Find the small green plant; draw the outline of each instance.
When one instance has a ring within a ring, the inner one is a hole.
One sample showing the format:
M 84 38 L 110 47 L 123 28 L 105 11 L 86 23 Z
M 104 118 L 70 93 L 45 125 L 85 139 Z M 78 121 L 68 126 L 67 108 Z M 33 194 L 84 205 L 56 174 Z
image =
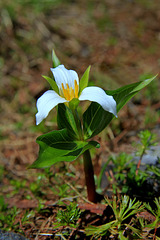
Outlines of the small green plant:
M 53 193 L 57 195 L 61 198 L 64 198 L 68 196 L 68 190 L 70 189 L 68 185 L 65 183 L 64 184 L 60 184 L 62 185 L 55 188 L 52 188 Z
M 12 194 L 14 194 L 18 193 L 20 189 L 24 189 L 26 186 L 26 180 L 25 179 L 20 181 L 19 179 L 12 179 L 10 182 L 14 189 L 12 192 Z
M 31 220 L 35 215 L 35 211 L 33 210 L 29 211 L 31 210 L 26 210 L 26 211 L 21 219 L 21 222 L 23 225 L 32 223 L 33 220 Z
M 160 163 L 160 159 L 158 156 L 157 159 L 157 163 L 158 164 L 154 165 L 149 166 L 151 165 L 147 165 L 146 172 L 151 172 L 154 174 L 150 176 L 152 177 L 150 178 L 154 178 L 155 179 L 156 178 L 159 182 L 160 180 L 160 167 L 159 169 Z
M 66 205 L 66 209 L 61 210 L 59 209 L 56 217 L 57 223 L 54 223 L 54 227 L 58 228 L 58 232 L 63 232 L 60 235 L 61 235 L 62 239 L 66 239 L 65 236 L 69 236 L 71 232 L 72 231 L 78 227 L 78 223 L 77 222 L 81 214 L 81 212 L 79 208 L 78 208 L 76 203 L 72 202 L 68 205 Z M 56 236 L 60 236 L 57 233 Z
M 124 195 L 121 199 L 122 200 L 118 200 L 114 197 L 112 202 L 108 199 L 106 199 L 106 201 L 109 206 L 112 210 L 113 212 L 113 218 L 109 219 L 107 223 L 100 226 L 91 226 L 86 228 L 86 233 L 88 236 L 92 235 L 92 239 L 94 239 L 103 236 L 114 237 L 114 239 L 126 240 L 128 235 L 128 230 L 130 230 L 135 236 L 139 237 L 140 233 L 138 229 L 133 226 L 132 217 L 139 212 L 144 208 L 140 201 L 133 200 L 128 197 L 129 196 Z
M 144 155 L 144 154 L 146 151 L 147 150 L 152 146 L 155 146 L 157 144 L 156 139 L 157 141 L 157 137 L 156 134 L 152 133 L 148 130 L 143 130 L 145 131 L 141 131 L 138 135 L 138 136 L 140 139 L 140 144 L 139 142 L 136 146 L 137 148 L 137 156 L 139 156 Z
M 98 178 L 97 181 L 97 191 L 100 193 L 102 193 L 101 185 L 102 177 L 108 166 L 111 161 L 113 164 L 112 170 L 114 174 L 114 179 L 111 178 L 113 177 L 109 177 L 110 182 L 112 183 L 113 191 L 115 194 L 116 192 L 116 188 L 117 190 L 118 186 L 123 186 L 123 183 L 126 177 L 126 172 L 130 170 L 133 164 L 133 162 L 131 161 L 133 157 L 132 156 L 127 154 L 124 151 L 117 156 L 113 156 L 115 155 L 110 156 L 107 161 L 102 168 Z M 122 188 L 122 192 L 125 193 L 127 192 L 123 191 L 123 190 Z M 117 181 L 114 181 L 115 180 Z
M 124 185 L 126 178 L 126 173 L 130 171 L 131 168 L 132 170 L 133 162 L 131 160 L 134 158 L 130 155 L 125 153 L 126 152 L 121 152 L 117 157 L 113 156 L 112 155 L 111 160 L 113 163 L 113 168 L 114 178 L 113 180 L 110 176 L 110 179 L 112 183 L 113 189 L 113 193 L 116 194 L 118 185 L 119 186 L 121 186 L 121 189 L 122 193 L 127 193 L 127 189 L 125 183 Z
M 160 196 L 159 198 L 155 198 L 154 203 L 154 207 L 151 207 L 149 203 L 144 203 L 145 211 L 147 208 L 147 212 L 143 212 L 149 215 L 149 218 L 146 219 L 142 217 L 144 215 L 140 214 L 138 215 L 136 221 L 139 221 L 140 227 L 141 225 L 142 232 L 141 234 L 143 239 L 151 239 L 158 240 L 160 239 L 157 235 L 157 230 L 160 226 Z M 151 213 L 151 217 L 150 217 L 149 213 L 150 215 Z
M 9 210 L 6 203 L 5 205 L 4 197 L 2 196 L 0 196 L 0 228 L 4 230 L 9 231 L 14 229 L 14 230 L 18 228 L 19 224 L 15 222 L 16 217 L 19 212 L 19 210 L 15 207 L 14 207 L 10 209 Z
M 144 204 L 145 208 L 151 212 L 155 217 L 155 221 L 152 223 L 146 226 L 151 228 L 154 229 L 158 227 L 160 227 L 160 196 L 159 198 L 155 198 L 154 202 L 155 204 L 155 209 L 153 209 L 150 205 L 146 203 Z
M 135 174 L 137 167 L 134 163 L 133 165 L 127 174 L 123 188 L 128 195 L 133 196 L 139 197 L 141 199 L 146 200 L 152 198 L 153 195 L 154 197 L 155 192 L 153 187 L 153 183 L 150 183 L 149 178 L 150 180 L 150 173 L 148 172 L 139 170 L 137 175 Z
M 0 182 L 3 178 L 4 174 L 4 167 L 2 166 L 0 166 Z
M 19 222 L 17 222 L 17 215 L 20 214 L 20 210 L 15 207 L 11 208 L 8 208 L 8 205 L 5 203 L 4 198 L 3 196 L 0 196 L 0 229 L 7 231 L 14 231 L 22 233 L 23 232 L 19 227 Z M 34 210 L 28 211 L 30 210 L 26 210 L 26 211 L 23 215 L 21 219 L 21 225 L 22 223 L 24 227 L 25 224 L 30 224 L 32 222 L 31 219 L 32 218 L 35 216 L 35 212 Z
M 32 192 L 36 197 L 40 197 L 44 195 L 44 192 L 42 190 L 42 185 L 43 187 L 47 183 L 48 179 L 46 177 L 44 173 L 38 173 L 37 176 L 36 181 L 30 183 L 29 187 Z
M 69 182 L 65 179 L 70 179 L 69 173 L 67 173 L 65 168 L 63 166 L 62 171 L 63 169 L 63 174 L 59 172 L 60 173 L 55 173 L 54 176 L 53 181 L 51 178 L 50 180 L 50 184 L 51 184 L 50 188 L 51 190 L 54 194 L 55 195 L 59 196 L 59 198 L 65 198 L 69 196 L 69 195 L 71 196 L 73 192 L 73 189 L 72 191 L 70 187 L 67 183 Z M 56 184 L 53 183 L 57 182 L 56 183 Z M 72 181 L 73 183 L 73 180 Z
M 64 226 L 64 225 L 67 226 L 75 226 L 81 214 L 81 212 L 79 208 L 77 208 L 77 204 L 72 202 L 68 205 L 66 205 L 66 210 L 60 210 L 57 212 L 57 216 L 56 218 L 58 222 Z
M 114 157 L 114 155 L 111 159 L 114 165 L 113 170 L 115 172 L 114 177 L 117 179 L 115 180 L 123 181 L 125 178 L 124 171 L 127 171 L 125 170 L 130 169 L 133 164 L 131 161 L 133 157 L 132 156 L 127 154 L 124 152 L 121 153 L 117 156 L 119 157 Z
M 147 150 L 152 146 L 155 146 L 157 144 L 156 139 L 156 135 L 152 133 L 148 130 L 143 130 L 145 131 L 141 131 L 138 135 L 140 139 L 140 143 L 136 144 L 136 148 L 137 148 L 136 152 L 136 156 L 139 156 L 140 157 L 138 162 L 136 172 L 136 176 L 138 173 L 138 172 L 142 159 L 142 158 L 146 151 Z
M 0 212 L 5 212 L 7 209 L 7 205 L 4 200 L 4 198 L 1 194 L 0 196 Z

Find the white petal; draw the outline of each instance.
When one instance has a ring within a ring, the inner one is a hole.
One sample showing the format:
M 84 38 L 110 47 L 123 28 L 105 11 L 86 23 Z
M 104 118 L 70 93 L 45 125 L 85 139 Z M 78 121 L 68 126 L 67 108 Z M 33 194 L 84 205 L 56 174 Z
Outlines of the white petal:
M 102 107 L 105 110 L 112 113 L 116 116 L 117 116 L 116 106 L 116 102 L 113 97 L 106 94 L 104 90 L 98 87 L 97 87 L 91 86 L 93 87 L 86 87 L 82 92 L 79 98 L 80 102 L 82 100 L 87 100 L 99 103 Z
M 51 68 L 51 70 L 54 76 L 55 81 L 59 88 L 62 88 L 62 83 L 63 83 L 65 87 L 67 82 L 70 88 L 71 86 L 74 90 L 74 80 L 76 80 L 78 85 L 79 85 L 79 81 L 78 74 L 73 70 L 68 70 L 63 66 L 65 65 L 59 65 L 59 66 L 55 68 Z
M 49 90 L 45 92 L 37 101 L 37 107 L 38 113 L 36 115 L 36 125 L 38 125 L 43 119 L 47 117 L 49 113 L 54 107 L 60 103 L 68 102 L 67 101 L 67 100 L 59 96 L 56 92 L 52 90 Z

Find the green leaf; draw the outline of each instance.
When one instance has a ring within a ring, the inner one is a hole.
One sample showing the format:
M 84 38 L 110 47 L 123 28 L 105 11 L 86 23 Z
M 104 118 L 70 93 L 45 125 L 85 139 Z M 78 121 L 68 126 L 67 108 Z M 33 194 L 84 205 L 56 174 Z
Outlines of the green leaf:
M 68 129 L 68 131 L 69 135 L 70 135 L 74 138 L 78 139 L 79 138 L 79 134 L 75 120 L 75 119 L 72 112 L 70 108 L 69 108 L 64 104 L 60 104 L 58 105 L 57 118 L 58 128 L 60 129 L 64 129 L 64 128 Z
M 42 75 L 42 77 L 46 79 L 50 85 L 53 90 L 57 93 L 59 94 L 59 90 L 57 85 L 55 81 L 53 81 L 55 80 L 47 76 Z
M 53 81 L 55 80 L 47 76 L 42 75 L 42 77 L 46 79 L 50 85 L 53 90 L 57 93 L 59 93 L 59 90 L 57 85 L 55 81 Z M 52 56 L 53 68 L 54 68 L 60 65 L 61 64 L 58 58 L 55 53 L 54 48 L 52 51 Z
M 79 96 L 81 94 L 82 90 L 88 86 L 89 73 L 90 71 L 91 66 L 89 66 L 84 73 L 80 81 L 79 86 Z
M 83 115 L 83 122 L 85 139 L 88 139 L 96 135 L 102 131 L 111 121 L 114 117 L 114 115 L 106 111 L 98 104 L 94 102 L 93 101 Z M 112 95 L 115 100 L 117 104 L 117 112 L 119 112 L 122 107 L 134 96 L 142 89 L 150 83 L 156 76 L 152 77 L 152 78 L 142 81 L 127 85 L 116 90 L 108 91 L 105 92 L 109 95 Z
M 120 230 L 122 231 L 119 231 L 118 235 L 120 240 L 128 240 L 128 237 L 125 237 L 123 234 L 124 231 Z
M 61 64 L 60 61 L 56 55 L 54 49 L 52 51 L 52 58 L 53 68 L 55 68 Z
M 69 108 L 73 110 L 74 110 L 78 107 L 79 103 L 80 102 L 78 98 L 73 98 L 69 103 Z
M 76 141 L 71 138 L 68 133 L 67 129 L 63 129 L 61 130 L 55 131 L 42 135 L 37 138 L 37 142 L 40 146 L 39 155 L 37 159 L 29 168 L 44 168 L 49 167 L 54 164 L 58 162 L 64 161 L 68 161 L 69 162 L 74 160 L 78 158 L 82 153 L 91 148 L 95 147 L 99 147 L 99 143 L 92 141 L 88 142 L 82 141 Z

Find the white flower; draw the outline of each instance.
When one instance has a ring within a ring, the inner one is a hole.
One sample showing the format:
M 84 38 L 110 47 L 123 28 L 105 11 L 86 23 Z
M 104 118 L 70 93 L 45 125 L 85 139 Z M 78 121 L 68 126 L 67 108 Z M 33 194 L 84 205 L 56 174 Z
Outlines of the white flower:
M 99 103 L 102 107 L 105 110 L 112 113 L 116 116 L 116 103 L 112 96 L 107 95 L 104 90 L 98 87 L 93 86 L 84 88 L 82 92 L 81 92 L 79 97 L 79 80 L 78 76 L 76 72 L 72 70 L 68 70 L 63 66 L 65 65 L 59 65 L 59 66 L 55 68 L 51 68 L 51 70 L 54 76 L 54 78 L 59 90 L 59 94 L 53 90 L 49 90 L 44 93 L 37 101 L 37 106 L 38 112 L 36 115 L 36 124 L 38 125 L 43 119 L 47 117 L 49 113 L 54 107 L 60 103 L 65 103 L 70 101 L 74 98 L 78 98 L 80 101 L 87 100 Z

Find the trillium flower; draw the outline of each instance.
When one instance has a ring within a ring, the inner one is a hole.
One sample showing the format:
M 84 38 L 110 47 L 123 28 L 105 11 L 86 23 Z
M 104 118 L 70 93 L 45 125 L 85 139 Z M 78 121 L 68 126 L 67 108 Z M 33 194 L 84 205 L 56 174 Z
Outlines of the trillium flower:
M 58 87 L 59 92 L 57 94 L 57 92 L 53 90 L 49 90 L 44 93 L 37 101 L 37 106 L 38 112 L 36 115 L 36 124 L 38 125 L 42 120 L 46 118 L 51 110 L 60 103 L 65 103 L 69 102 L 74 98 L 76 98 L 80 100 L 80 101 L 87 100 L 91 101 L 96 102 L 101 105 L 103 109 L 109 112 L 114 114 L 116 117 L 116 103 L 112 96 L 106 94 L 104 90 L 98 87 L 93 86 L 87 87 L 82 90 L 82 92 L 79 91 L 79 81 L 78 74 L 73 70 L 68 70 L 63 66 L 65 65 L 59 65 L 59 66 L 55 68 L 51 68 L 55 81 Z

